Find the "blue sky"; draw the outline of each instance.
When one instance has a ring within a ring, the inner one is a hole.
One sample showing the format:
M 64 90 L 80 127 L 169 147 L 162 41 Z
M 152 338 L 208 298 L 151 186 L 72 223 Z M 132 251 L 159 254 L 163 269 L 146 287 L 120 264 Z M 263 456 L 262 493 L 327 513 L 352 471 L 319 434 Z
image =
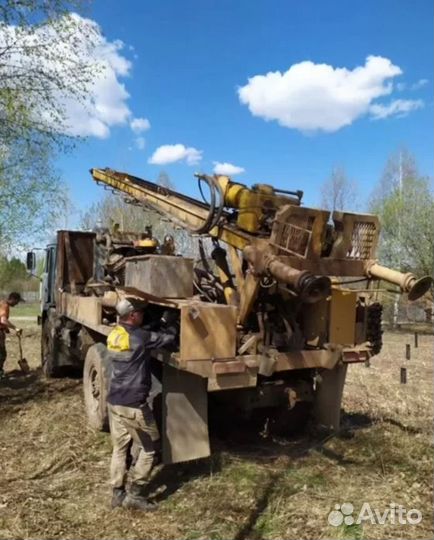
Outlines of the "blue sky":
M 387 157 L 404 144 L 415 155 L 422 174 L 433 176 L 433 5 L 431 0 L 322 1 L 242 0 L 126 1 L 96 0 L 84 15 L 99 25 L 107 43 L 116 43 L 116 55 L 129 62 L 129 68 L 117 72 L 118 84 L 123 85 L 130 97 L 120 99 L 128 109 L 129 119 L 110 120 L 104 137 L 90 136 L 69 155 L 59 159 L 59 168 L 70 189 L 75 206 L 81 210 L 104 195 L 104 191 L 92 183 L 88 170 L 92 167 L 111 167 L 153 180 L 161 170 L 166 171 L 179 191 L 196 196 L 195 170 L 212 172 L 216 162 L 228 163 L 246 170 L 234 178 L 244 183 L 268 182 L 285 189 L 304 189 L 306 206 L 319 205 L 319 188 L 336 164 L 344 166 L 350 178 L 358 182 L 362 197 L 366 197 L 379 179 Z M 184 144 L 184 156 L 191 158 L 169 163 L 149 164 L 153 153 L 162 145 Z M 151 128 L 133 131 L 130 122 L 135 118 L 148 119 Z M 371 65 L 365 60 L 370 56 L 382 58 Z M 243 104 L 237 91 L 245 87 Z M 266 76 L 271 72 L 281 72 L 275 76 Z

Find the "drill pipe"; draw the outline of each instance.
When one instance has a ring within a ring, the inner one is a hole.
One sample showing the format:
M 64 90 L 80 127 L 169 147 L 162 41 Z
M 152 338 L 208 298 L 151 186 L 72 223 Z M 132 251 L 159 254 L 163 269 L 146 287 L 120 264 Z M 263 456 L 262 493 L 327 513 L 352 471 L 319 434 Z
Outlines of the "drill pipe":
M 399 286 L 403 292 L 408 292 L 408 300 L 412 301 L 416 300 L 423 296 L 429 290 L 433 283 L 433 279 L 429 276 L 424 276 L 418 279 L 411 273 L 403 273 L 380 265 L 375 261 L 370 261 L 366 264 L 365 271 L 367 276 L 383 280 Z
M 326 276 L 317 277 L 306 270 L 300 271 L 281 261 L 274 255 L 268 251 L 259 249 L 253 246 L 247 246 L 243 251 L 245 257 L 253 266 L 255 273 L 259 275 L 268 273 L 278 281 L 286 284 L 295 292 L 307 303 L 313 303 L 325 298 L 331 294 L 331 280 Z

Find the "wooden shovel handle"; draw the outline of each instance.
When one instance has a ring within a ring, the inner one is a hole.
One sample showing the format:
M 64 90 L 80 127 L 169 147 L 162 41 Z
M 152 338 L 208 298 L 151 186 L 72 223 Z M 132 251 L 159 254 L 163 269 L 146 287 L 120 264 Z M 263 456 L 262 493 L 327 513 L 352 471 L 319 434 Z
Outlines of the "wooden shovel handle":
M 22 343 L 21 338 L 21 334 L 17 334 L 19 348 L 19 352 L 20 360 L 24 359 L 23 358 Z

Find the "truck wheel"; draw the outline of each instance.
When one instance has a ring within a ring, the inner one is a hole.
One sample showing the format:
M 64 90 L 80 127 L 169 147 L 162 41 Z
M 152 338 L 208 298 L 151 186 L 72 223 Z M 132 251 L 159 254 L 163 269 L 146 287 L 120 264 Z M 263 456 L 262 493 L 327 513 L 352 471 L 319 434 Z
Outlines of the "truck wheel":
M 105 345 L 101 343 L 96 343 L 89 348 L 85 358 L 83 378 L 84 400 L 89 425 L 93 428 L 99 431 L 109 431 L 107 401 L 108 387 L 111 369 L 109 361 L 107 357 L 107 350 Z
M 43 374 L 48 378 L 60 377 L 60 369 L 57 364 L 56 343 L 55 344 L 56 338 L 53 337 L 52 332 L 52 326 L 48 318 L 43 324 L 41 340 L 41 362 Z

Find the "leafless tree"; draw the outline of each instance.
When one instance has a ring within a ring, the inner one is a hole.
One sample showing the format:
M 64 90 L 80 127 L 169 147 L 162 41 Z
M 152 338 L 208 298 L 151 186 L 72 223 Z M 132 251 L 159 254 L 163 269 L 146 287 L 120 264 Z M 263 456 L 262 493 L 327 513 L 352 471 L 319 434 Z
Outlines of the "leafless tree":
M 115 224 L 119 225 L 121 230 L 132 232 L 144 232 L 147 226 L 151 226 L 154 236 L 161 242 L 165 235 L 172 235 L 175 239 L 175 243 L 177 248 L 177 252 L 185 256 L 194 256 L 196 253 L 196 243 L 192 237 L 188 232 L 172 224 L 167 218 L 141 204 L 137 204 L 132 200 L 121 195 L 110 194 L 106 194 L 102 200 L 92 205 L 89 209 L 82 213 L 81 220 L 81 226 L 85 229 L 91 230 L 98 226 L 100 226 L 112 229 Z M 169 177 L 166 173 L 160 173 L 157 180 L 158 184 L 171 189 L 174 189 Z
M 330 176 L 323 184 L 321 187 L 321 207 L 330 211 L 341 210 L 353 211 L 357 209 L 358 205 L 357 199 L 358 195 L 358 191 L 357 184 L 353 181 L 349 179 L 345 169 L 341 166 L 334 167 Z

